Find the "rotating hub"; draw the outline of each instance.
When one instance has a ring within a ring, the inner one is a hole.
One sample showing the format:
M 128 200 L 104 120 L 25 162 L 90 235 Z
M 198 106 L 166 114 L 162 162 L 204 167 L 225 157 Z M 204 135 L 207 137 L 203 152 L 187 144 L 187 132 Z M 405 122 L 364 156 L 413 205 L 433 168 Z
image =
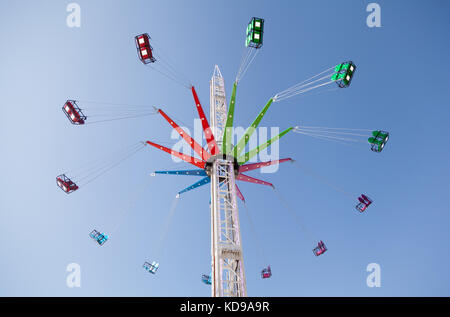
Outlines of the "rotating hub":
M 237 160 L 234 156 L 230 155 L 223 154 L 219 154 L 217 155 L 211 156 L 206 162 L 205 167 L 205 171 L 207 175 L 211 177 L 211 174 L 213 169 L 213 165 L 215 161 L 220 160 L 224 160 L 232 163 L 235 176 L 239 175 L 239 165 Z

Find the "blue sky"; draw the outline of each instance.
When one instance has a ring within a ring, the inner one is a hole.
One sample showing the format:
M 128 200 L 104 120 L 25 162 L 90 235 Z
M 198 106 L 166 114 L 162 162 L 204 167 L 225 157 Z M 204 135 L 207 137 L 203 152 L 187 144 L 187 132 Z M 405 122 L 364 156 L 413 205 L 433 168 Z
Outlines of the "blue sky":
M 70 125 L 60 109 L 67 98 L 123 103 L 157 105 L 184 122 L 193 124 L 196 114 L 189 91 L 145 67 L 137 59 L 133 36 L 147 31 L 195 85 L 208 115 L 209 83 L 215 64 L 219 65 L 226 82 L 228 98 L 243 50 L 245 26 L 253 15 L 266 19 L 264 46 L 239 86 L 235 124 L 245 126 L 251 122 L 270 96 L 344 60 L 352 59 L 358 67 L 351 87 L 318 95 L 311 93 L 274 104 L 261 125 L 283 129 L 295 125 L 384 129 L 391 132 L 391 139 L 382 154 L 371 153 L 368 146 L 347 146 L 291 133 L 281 140 L 279 151 L 355 195 L 355 200 L 335 191 L 287 163 L 275 174 L 249 174 L 272 182 L 298 214 L 311 236 L 301 231 L 270 188 L 241 183 L 260 242 L 255 239 L 243 207 L 239 208 L 249 296 L 450 296 L 448 209 L 445 198 L 448 194 L 449 150 L 444 138 L 449 116 L 449 82 L 448 3 L 437 1 L 378 1 L 382 10 L 382 28 L 367 28 L 367 1 L 232 1 L 221 2 L 203 1 L 81 1 L 81 28 L 66 27 L 66 1 L 0 1 L 0 134 L 2 138 L 0 190 L 0 296 L 210 296 L 210 289 L 200 282 L 201 274 L 210 272 L 210 251 L 209 188 L 205 187 L 187 194 L 180 200 L 161 253 L 156 256 L 158 241 L 176 192 L 192 183 L 194 178 L 158 177 L 152 179 L 149 175 L 154 170 L 187 168 L 187 164 L 174 164 L 166 154 L 149 148 L 77 192 L 67 196 L 55 186 L 56 174 L 142 140 L 169 140 L 171 129 L 163 119 L 158 116 L 79 127 Z M 81 288 L 66 287 L 66 266 L 73 261 L 81 265 Z M 366 266 L 373 261 L 381 266 L 381 288 L 368 288 Z M 101 248 L 87 237 L 92 228 L 107 232 L 121 226 Z M 364 215 L 354 209 L 356 197 L 365 191 L 375 202 Z M 143 262 L 157 257 L 162 266 L 155 277 L 142 269 Z M 330 251 L 316 259 L 311 251 L 318 238 L 324 240 Z M 274 277 L 262 281 L 260 270 L 270 263 Z M 263 243 L 264 257 L 257 251 Z

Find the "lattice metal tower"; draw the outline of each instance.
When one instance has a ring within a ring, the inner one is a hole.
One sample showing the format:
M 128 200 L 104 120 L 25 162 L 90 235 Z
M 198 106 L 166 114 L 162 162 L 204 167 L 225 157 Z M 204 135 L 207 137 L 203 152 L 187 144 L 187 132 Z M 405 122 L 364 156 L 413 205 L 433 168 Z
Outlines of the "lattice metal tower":
M 212 277 L 212 297 L 236 297 L 247 296 L 241 239 L 239 217 L 236 195 L 235 177 L 238 171 L 238 166 L 234 157 L 228 155 L 221 154 L 214 156 L 211 173 L 211 233 Z M 216 64 L 210 84 L 210 121 L 220 149 L 222 148 L 222 139 L 227 117 L 227 110 L 224 80 L 218 67 Z

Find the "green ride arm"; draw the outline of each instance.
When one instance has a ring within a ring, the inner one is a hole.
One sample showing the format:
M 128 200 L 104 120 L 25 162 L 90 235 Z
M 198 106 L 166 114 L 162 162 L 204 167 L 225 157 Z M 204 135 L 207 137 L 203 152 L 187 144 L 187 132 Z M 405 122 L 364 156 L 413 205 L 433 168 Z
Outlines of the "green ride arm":
M 241 165 L 247 162 L 261 151 L 265 149 L 278 140 L 293 129 L 293 127 L 290 127 L 276 136 L 269 140 L 265 143 L 256 147 L 255 149 L 251 150 L 238 158 L 238 163 Z
M 237 82 L 235 82 L 233 86 L 233 88 L 227 115 L 226 125 L 223 134 L 222 153 L 227 154 L 232 151 L 231 150 L 231 142 L 233 123 L 234 118 L 235 102 L 236 96 Z
M 240 154 L 245 148 L 251 136 L 254 132 L 260 123 L 273 101 L 272 97 L 267 103 L 265 106 L 258 115 L 251 125 L 246 131 L 243 136 L 233 149 L 233 153 L 234 157 L 238 157 Z

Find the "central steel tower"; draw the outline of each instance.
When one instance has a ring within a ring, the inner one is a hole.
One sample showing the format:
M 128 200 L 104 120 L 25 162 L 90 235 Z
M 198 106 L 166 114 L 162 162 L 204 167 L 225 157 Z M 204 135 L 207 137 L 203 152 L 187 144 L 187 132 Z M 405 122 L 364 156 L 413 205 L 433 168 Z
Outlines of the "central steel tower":
M 211 254 L 212 258 L 211 267 L 212 297 L 240 297 L 247 296 L 246 285 L 240 229 L 239 216 L 236 197 L 235 177 L 237 172 L 235 158 L 224 154 L 213 156 L 211 174 Z M 222 151 L 222 140 L 227 118 L 227 109 L 224 80 L 218 67 L 216 64 L 210 84 L 210 122 L 219 147 Z

